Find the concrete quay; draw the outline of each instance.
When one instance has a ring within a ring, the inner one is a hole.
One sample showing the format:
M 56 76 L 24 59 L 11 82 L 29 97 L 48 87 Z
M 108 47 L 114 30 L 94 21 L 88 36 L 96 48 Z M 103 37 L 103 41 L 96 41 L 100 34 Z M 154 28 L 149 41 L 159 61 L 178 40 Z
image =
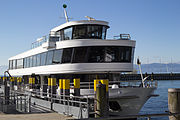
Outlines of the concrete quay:
M 8 114 L 0 113 L 0 120 L 61 120 L 72 119 L 72 117 L 67 117 L 67 116 L 56 113 L 42 113 L 36 114 L 38 113 L 32 114 Z

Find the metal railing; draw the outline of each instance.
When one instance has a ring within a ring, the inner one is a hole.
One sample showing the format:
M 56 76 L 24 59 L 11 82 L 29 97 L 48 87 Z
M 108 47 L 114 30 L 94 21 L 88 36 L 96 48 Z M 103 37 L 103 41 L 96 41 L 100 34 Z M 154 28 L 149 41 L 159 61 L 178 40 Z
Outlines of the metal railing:
M 32 50 L 34 48 L 36 48 L 40 46 L 44 43 L 49 42 L 53 42 L 60 41 L 61 38 L 60 35 L 56 34 L 48 34 L 50 35 L 46 35 L 38 39 L 36 40 L 38 41 L 33 42 L 31 46 Z
M 25 91 L 25 94 L 27 94 L 32 97 L 41 98 L 50 102 L 52 103 L 50 104 L 56 103 L 64 105 L 68 106 L 67 107 L 64 112 L 65 115 L 71 116 L 70 110 L 70 106 L 78 107 L 80 108 L 79 111 L 80 109 L 79 113 L 81 114 L 82 110 L 87 110 L 86 113 L 89 118 L 89 99 L 91 99 L 88 95 L 80 96 L 63 95 L 60 95 L 43 92 L 33 91 Z M 81 118 L 81 116 L 77 117 L 80 118 Z
M 134 87 L 141 87 L 142 81 L 140 80 L 130 80 L 126 81 L 109 81 L 109 88 L 113 87 L 112 86 L 112 85 L 117 84 L 119 88 Z M 153 80 L 146 80 L 145 83 L 146 88 L 157 87 L 158 84 L 156 80 L 151 81 Z M 85 88 L 88 89 L 86 88 L 93 89 L 94 89 L 94 82 L 81 82 L 80 85 L 81 88 Z M 72 89 L 73 87 L 73 83 L 70 83 L 71 87 Z
M 130 34 L 121 34 L 118 36 L 114 36 L 114 39 L 121 40 L 131 40 Z

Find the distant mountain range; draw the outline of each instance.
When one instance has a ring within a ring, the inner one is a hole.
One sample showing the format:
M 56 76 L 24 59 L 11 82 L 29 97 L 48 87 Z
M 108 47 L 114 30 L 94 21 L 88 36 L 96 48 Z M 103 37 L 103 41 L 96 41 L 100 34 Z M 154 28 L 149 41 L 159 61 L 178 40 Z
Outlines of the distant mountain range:
M 144 73 L 153 73 L 151 72 L 156 73 L 172 73 L 170 72 L 176 73 L 180 73 L 180 63 L 170 63 L 166 64 L 158 63 L 154 63 L 150 64 L 142 64 L 141 66 L 143 74 Z M 3 75 L 4 74 L 4 70 L 5 72 L 8 68 L 8 66 L 6 65 L 1 65 L 0 68 L 0 75 Z M 134 65 L 134 71 L 137 71 L 138 74 L 139 72 L 138 73 L 139 69 L 138 65 Z
M 142 64 L 141 66 L 143 74 L 144 73 L 148 72 L 146 73 L 153 73 L 151 72 L 156 73 L 172 73 L 170 72 L 176 73 L 180 73 L 180 64 L 178 63 L 170 63 L 166 64 L 160 63 L 154 63 L 150 64 Z M 134 65 L 134 70 L 135 68 L 138 72 L 139 70 L 139 69 L 138 65 Z

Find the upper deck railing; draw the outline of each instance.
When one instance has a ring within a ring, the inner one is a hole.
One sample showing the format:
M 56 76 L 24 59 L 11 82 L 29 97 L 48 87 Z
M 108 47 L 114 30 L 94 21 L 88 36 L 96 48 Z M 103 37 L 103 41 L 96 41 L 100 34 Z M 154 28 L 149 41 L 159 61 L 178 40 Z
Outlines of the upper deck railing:
M 130 34 L 121 34 L 118 36 L 114 36 L 114 39 L 121 40 L 131 40 Z
M 38 39 L 36 40 L 38 41 L 33 42 L 31 46 L 32 49 L 36 48 L 40 46 L 44 43 L 47 42 L 47 36 L 44 36 Z
M 37 41 L 33 42 L 31 47 L 32 49 L 36 48 L 40 46 L 44 43 L 49 42 L 53 42 L 60 41 L 61 37 L 60 39 L 60 35 L 50 34 L 48 35 L 47 35 L 37 39 Z
M 67 37 L 64 36 L 68 36 L 66 34 L 62 36 L 58 34 L 50 34 L 48 35 L 47 35 L 37 39 L 36 41 L 32 43 L 31 47 L 32 49 L 36 48 L 40 46 L 44 43 L 49 42 L 55 42 L 63 40 L 73 40 Z M 121 34 L 118 36 L 114 36 L 114 39 L 117 40 L 131 40 L 130 34 Z M 105 40 L 109 40 L 107 39 L 102 39 Z M 65 38 L 65 39 L 62 38 L 66 37 Z

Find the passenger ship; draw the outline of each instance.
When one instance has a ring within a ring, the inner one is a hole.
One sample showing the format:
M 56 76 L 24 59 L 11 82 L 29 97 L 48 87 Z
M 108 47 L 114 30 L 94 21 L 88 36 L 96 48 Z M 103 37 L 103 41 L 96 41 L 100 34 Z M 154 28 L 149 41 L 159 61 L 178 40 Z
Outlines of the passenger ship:
M 120 83 L 115 83 L 121 79 L 119 79 L 122 72 L 129 72 L 133 71 L 133 61 L 134 57 L 135 41 L 131 39 L 129 34 L 122 34 L 116 39 L 106 39 L 107 31 L 109 27 L 108 22 L 96 20 L 89 17 L 88 16 L 88 20 L 74 21 L 68 21 L 65 23 L 52 29 L 48 36 L 44 36 L 37 39 L 37 41 L 32 44 L 32 49 L 25 52 L 9 58 L 9 73 L 13 76 L 22 76 L 24 80 L 24 85 L 28 84 L 28 78 L 32 75 L 36 75 L 36 82 L 41 88 L 43 83 L 47 84 L 47 79 L 50 75 L 58 79 L 70 79 L 72 83 L 72 78 L 80 78 L 80 82 L 83 83 L 83 82 L 92 83 L 96 79 L 109 79 L 109 83 L 113 83 L 109 87 L 109 105 L 111 114 L 119 115 L 138 114 L 141 108 L 144 104 L 150 97 L 155 89 L 155 87 L 151 86 L 147 87 L 137 86 L 130 86 L 129 84 L 124 86 Z M 81 96 L 89 94 L 94 93 L 93 87 L 89 87 L 81 89 Z

